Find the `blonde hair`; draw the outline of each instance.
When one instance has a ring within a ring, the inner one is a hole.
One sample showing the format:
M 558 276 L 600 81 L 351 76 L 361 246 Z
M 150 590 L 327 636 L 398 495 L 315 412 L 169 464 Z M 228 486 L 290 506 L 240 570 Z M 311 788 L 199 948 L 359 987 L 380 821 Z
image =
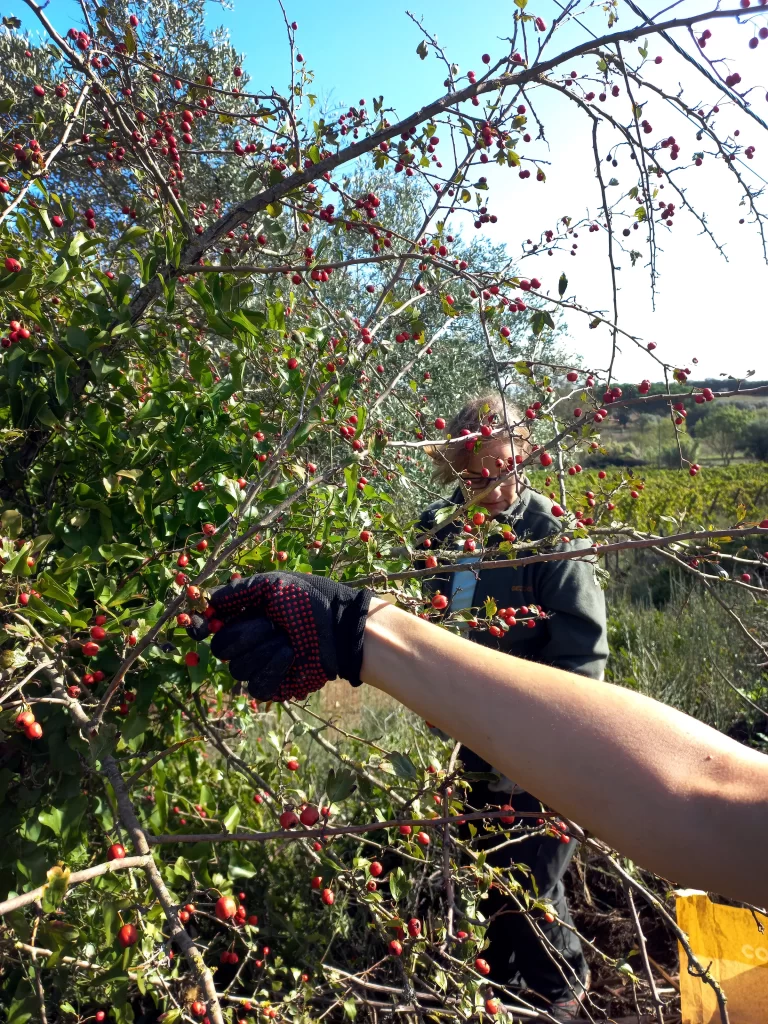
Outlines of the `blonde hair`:
M 499 392 L 487 392 L 467 402 L 448 424 L 445 435 L 456 439 L 464 429 L 474 434 L 484 423 L 498 428 L 504 422 L 504 403 Z M 453 444 L 427 447 L 425 450 L 435 463 L 434 476 L 441 483 L 446 484 L 452 482 L 466 467 L 471 455 L 463 444 Z M 514 432 L 515 448 L 527 446 L 529 432 L 523 423 L 517 426 Z M 506 409 L 509 424 L 517 424 L 521 419 L 519 410 L 507 401 Z M 496 434 L 492 440 L 506 440 L 506 436 Z

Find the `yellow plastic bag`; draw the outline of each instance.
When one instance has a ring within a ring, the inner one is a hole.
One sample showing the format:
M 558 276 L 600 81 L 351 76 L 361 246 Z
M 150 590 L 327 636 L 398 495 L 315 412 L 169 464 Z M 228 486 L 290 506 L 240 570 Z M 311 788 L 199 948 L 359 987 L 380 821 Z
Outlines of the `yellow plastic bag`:
M 704 969 L 711 963 L 711 974 L 725 992 L 731 1024 L 766 1024 L 768 1020 L 768 920 L 760 918 L 766 929 L 761 935 L 752 913 L 748 910 L 712 903 L 704 892 L 688 890 L 677 893 L 676 908 L 679 927 L 688 935 L 692 950 Z M 679 945 L 682 1024 L 714 1024 L 720 1020 L 716 995 L 711 986 L 688 973 L 686 952 Z

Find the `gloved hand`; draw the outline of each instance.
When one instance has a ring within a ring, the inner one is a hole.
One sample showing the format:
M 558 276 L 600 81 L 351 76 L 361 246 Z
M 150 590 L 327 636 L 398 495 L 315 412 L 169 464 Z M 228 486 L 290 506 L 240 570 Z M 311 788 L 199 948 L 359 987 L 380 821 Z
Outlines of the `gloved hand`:
M 359 686 L 365 624 L 372 593 L 363 589 L 353 589 L 323 577 L 297 573 L 270 572 L 237 581 L 213 591 L 210 597 L 211 616 L 194 615 L 188 633 L 195 640 L 204 640 L 213 630 L 208 627 L 218 620 L 221 624 L 212 635 L 211 651 L 217 658 L 228 661 L 234 679 L 247 681 L 250 694 L 260 700 L 302 699 L 339 675 Z

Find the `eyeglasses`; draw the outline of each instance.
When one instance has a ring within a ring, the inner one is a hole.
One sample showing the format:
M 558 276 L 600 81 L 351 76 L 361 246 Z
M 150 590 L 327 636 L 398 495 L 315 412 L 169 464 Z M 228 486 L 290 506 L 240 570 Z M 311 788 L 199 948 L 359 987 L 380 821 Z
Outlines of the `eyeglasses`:
M 485 488 L 498 486 L 499 482 L 510 479 L 510 474 L 506 474 L 493 477 L 472 476 L 462 477 L 462 482 L 469 488 Z

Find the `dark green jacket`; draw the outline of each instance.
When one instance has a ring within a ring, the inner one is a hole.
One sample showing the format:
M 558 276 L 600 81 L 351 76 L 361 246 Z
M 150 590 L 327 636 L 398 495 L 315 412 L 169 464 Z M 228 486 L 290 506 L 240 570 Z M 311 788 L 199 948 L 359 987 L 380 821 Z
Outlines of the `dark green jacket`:
M 604 594 L 596 578 L 594 557 L 537 563 L 519 568 L 498 568 L 479 572 L 472 602 L 473 607 L 482 607 L 487 598 L 494 598 L 498 607 L 515 607 L 534 603 L 550 616 L 530 628 L 520 624 L 509 629 L 503 637 L 495 638 L 486 630 L 469 630 L 468 637 L 475 642 L 516 656 L 551 665 L 597 679 L 602 677 L 608 653 Z M 543 540 L 560 532 L 560 525 L 550 512 L 551 504 L 527 488 L 509 510 L 496 518 L 497 522 L 508 525 L 520 540 Z M 461 525 L 449 522 L 433 538 L 433 552 L 439 556 L 439 547 L 462 549 Z M 420 521 L 422 529 L 432 529 L 437 510 L 462 502 L 458 491 L 451 500 L 436 502 L 425 511 Z M 451 591 L 451 575 L 431 577 L 426 588 L 431 592 L 438 589 L 447 596 Z M 589 547 L 589 541 L 579 540 L 566 545 L 542 545 L 547 551 Z

